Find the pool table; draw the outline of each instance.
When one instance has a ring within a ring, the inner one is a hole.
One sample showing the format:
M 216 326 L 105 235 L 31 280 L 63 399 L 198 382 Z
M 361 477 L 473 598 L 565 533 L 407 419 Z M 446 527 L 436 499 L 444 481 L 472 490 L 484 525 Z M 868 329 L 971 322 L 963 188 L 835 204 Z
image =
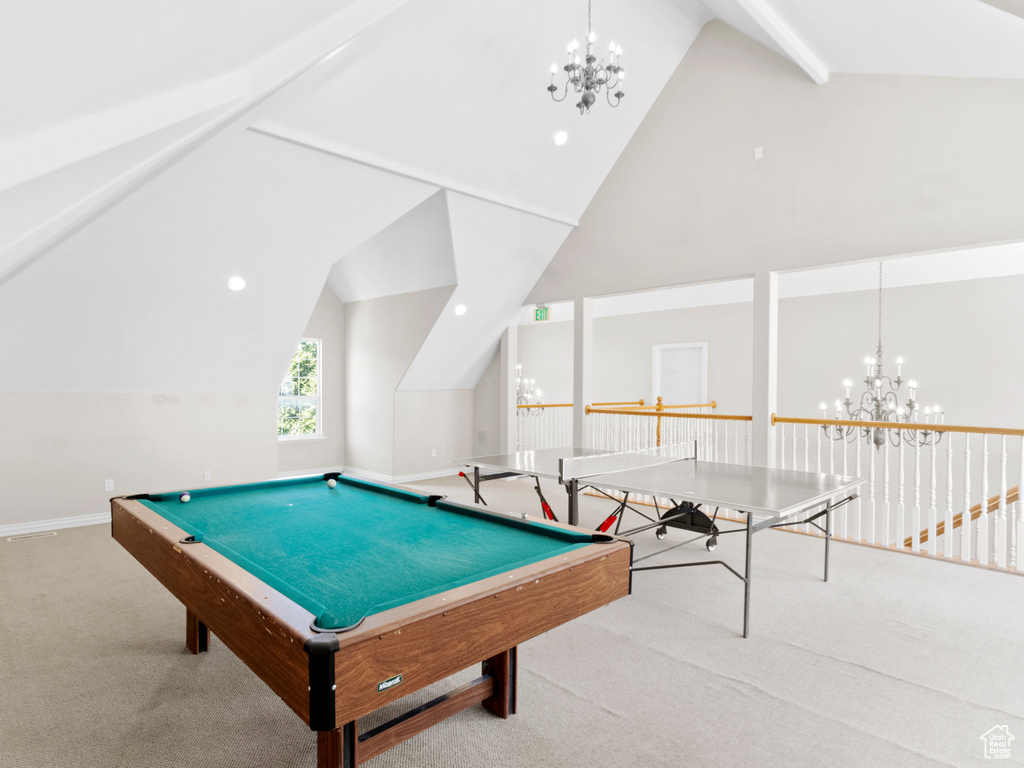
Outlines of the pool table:
M 632 555 L 629 542 L 591 531 L 450 502 L 404 489 L 332 474 L 192 491 L 112 498 L 112 535 L 186 607 L 186 646 L 194 653 L 207 650 L 211 631 L 317 733 L 317 768 L 353 767 L 472 704 L 480 703 L 502 718 L 515 713 L 517 645 L 629 593 Z M 478 679 L 363 734 L 357 719 L 395 700 L 480 662 L 483 670 Z

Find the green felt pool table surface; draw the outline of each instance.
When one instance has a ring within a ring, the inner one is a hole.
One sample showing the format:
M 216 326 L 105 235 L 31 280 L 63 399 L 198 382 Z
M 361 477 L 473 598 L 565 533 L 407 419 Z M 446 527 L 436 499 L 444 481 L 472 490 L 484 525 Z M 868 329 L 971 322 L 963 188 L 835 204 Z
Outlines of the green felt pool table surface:
M 187 504 L 177 494 L 150 494 L 139 499 L 143 504 L 316 615 L 318 627 L 345 628 L 358 624 L 364 617 L 585 546 L 594 540 L 587 534 L 514 517 L 489 514 L 424 495 L 341 476 L 333 489 L 322 476 L 193 491 Z

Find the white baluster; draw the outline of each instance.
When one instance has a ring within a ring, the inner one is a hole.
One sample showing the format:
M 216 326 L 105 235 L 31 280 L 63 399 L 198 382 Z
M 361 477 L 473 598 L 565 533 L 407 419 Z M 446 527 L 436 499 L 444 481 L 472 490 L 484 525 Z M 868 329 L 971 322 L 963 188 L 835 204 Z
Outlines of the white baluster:
M 905 549 L 905 543 L 907 536 L 905 498 L 905 440 L 901 434 L 898 452 L 898 479 L 896 520 L 897 534 L 897 540 L 900 547 Z
M 1018 477 L 1018 500 L 1014 507 L 1015 513 L 1010 530 L 1010 550 L 1008 567 L 1018 570 L 1018 546 L 1022 533 L 1020 527 L 1024 522 L 1024 502 L 1022 502 L 1020 485 L 1024 482 L 1024 436 L 1022 436 L 1019 451 L 1020 466 Z
M 876 491 L 876 453 L 873 449 L 869 447 L 869 512 L 866 522 L 866 531 L 864 531 L 865 538 L 868 543 L 874 543 L 876 504 L 875 505 Z
M 862 498 L 858 497 L 856 501 L 857 509 L 853 534 L 855 541 L 862 541 L 863 517 L 863 503 Z M 856 477 L 863 477 L 862 470 L 861 451 L 862 441 L 858 440 L 856 443 Z
M 797 425 L 793 423 L 791 432 L 792 444 L 791 468 L 795 470 L 798 469 L 797 460 Z
M 971 535 L 970 490 L 971 486 L 970 477 L 970 435 L 965 433 L 964 470 L 964 496 L 963 509 L 961 513 L 960 540 L 960 557 L 965 562 L 971 562 Z
M 912 534 L 912 552 L 920 552 L 921 511 L 920 496 L 920 487 L 921 483 L 920 470 L 920 442 L 914 442 L 914 475 L 913 504 L 911 516 Z
M 1007 462 L 1006 435 L 1001 435 L 1000 474 L 999 500 L 994 523 L 992 560 L 997 567 L 1006 568 L 1006 512 L 1007 478 L 1006 466 Z
M 809 446 L 808 425 L 804 424 L 803 427 L 803 452 L 804 450 L 803 467 L 804 471 L 809 471 Z
M 988 481 L 988 460 L 989 454 L 987 444 L 987 435 L 982 434 L 982 464 L 981 513 L 977 520 L 977 527 L 975 532 L 976 544 L 975 549 L 978 562 L 982 565 L 987 565 L 989 560 L 989 550 L 990 546 L 989 539 L 989 527 L 990 519 L 988 509 L 989 486 Z
M 929 534 L 927 552 L 933 556 L 936 554 L 936 530 L 937 514 L 936 491 L 936 446 L 933 441 L 930 446 L 930 491 L 929 502 L 928 525 Z
M 779 459 L 780 469 L 785 469 L 786 441 L 786 426 L 783 424 L 779 430 L 780 442 L 778 455 Z
M 890 464 L 888 432 L 886 432 L 886 439 L 882 453 L 883 469 L 883 519 L 881 529 L 881 541 L 882 545 L 888 547 L 890 543 L 890 527 L 891 523 L 890 506 Z
M 946 502 L 944 526 L 943 557 L 952 558 L 953 548 L 953 468 L 953 433 L 947 433 L 947 458 L 946 465 L 947 469 L 946 482 Z
M 841 523 L 842 538 L 848 538 L 848 523 L 850 504 L 847 504 L 839 510 Z M 845 438 L 842 442 L 842 466 L 843 476 L 848 476 L 848 444 Z

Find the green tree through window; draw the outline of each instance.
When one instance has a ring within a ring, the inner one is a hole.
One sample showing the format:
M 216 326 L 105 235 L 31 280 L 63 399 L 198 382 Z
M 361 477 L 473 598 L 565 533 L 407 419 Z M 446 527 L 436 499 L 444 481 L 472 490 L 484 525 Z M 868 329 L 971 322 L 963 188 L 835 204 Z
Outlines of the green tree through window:
M 279 390 L 278 415 L 278 436 L 284 438 L 320 436 L 321 432 L 320 419 L 320 339 L 302 339 Z

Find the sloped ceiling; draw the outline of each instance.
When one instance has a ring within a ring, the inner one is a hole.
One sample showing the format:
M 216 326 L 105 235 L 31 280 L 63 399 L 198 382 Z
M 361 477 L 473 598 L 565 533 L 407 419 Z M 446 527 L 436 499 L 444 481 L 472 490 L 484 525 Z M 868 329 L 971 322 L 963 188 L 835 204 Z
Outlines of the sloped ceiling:
M 457 279 L 445 194 L 440 190 L 425 201 L 396 220 L 365 243 L 352 250 L 334 265 L 328 277 L 328 284 L 343 302 L 360 301 L 457 284 Z
M 166 3 L 99 0 L 82 7 L 13 0 L 0 7 L 0 70 L 13 76 L 1 78 L 0 196 L 0 356 L 11 365 L 0 378 L 3 390 L 51 386 L 43 376 L 30 383 L 10 371 L 40 366 L 74 390 L 274 391 L 284 362 L 334 264 L 353 256 L 363 283 L 373 282 L 370 250 L 355 251 L 443 190 L 456 280 L 453 303 L 487 296 L 487 320 L 458 322 L 443 313 L 403 383 L 404 388 L 465 386 L 563 240 L 579 219 L 704 25 L 716 17 L 790 62 L 811 88 L 838 72 L 1024 79 L 1024 21 L 979 0 L 596 0 L 592 16 L 599 52 L 612 36 L 624 49 L 627 97 L 615 111 L 599 100 L 591 115 L 580 116 L 569 103 L 553 104 L 545 91 L 550 63 L 561 62 L 567 41 L 586 35 L 586 5 L 580 0 L 527 0 L 499 5 L 471 0 L 237 0 Z M 29 327 L 68 355 L 47 361 L 23 329 Z M 222 283 L 236 271 L 250 282 L 243 294 L 225 294 Z M 558 129 L 570 134 L 564 147 L 551 142 Z M 182 359 L 188 364 L 159 367 L 156 362 Z M 454 350 L 469 362 L 453 365 Z
M 981 0 L 981 1 L 1019 17 L 1024 18 L 1024 0 Z

